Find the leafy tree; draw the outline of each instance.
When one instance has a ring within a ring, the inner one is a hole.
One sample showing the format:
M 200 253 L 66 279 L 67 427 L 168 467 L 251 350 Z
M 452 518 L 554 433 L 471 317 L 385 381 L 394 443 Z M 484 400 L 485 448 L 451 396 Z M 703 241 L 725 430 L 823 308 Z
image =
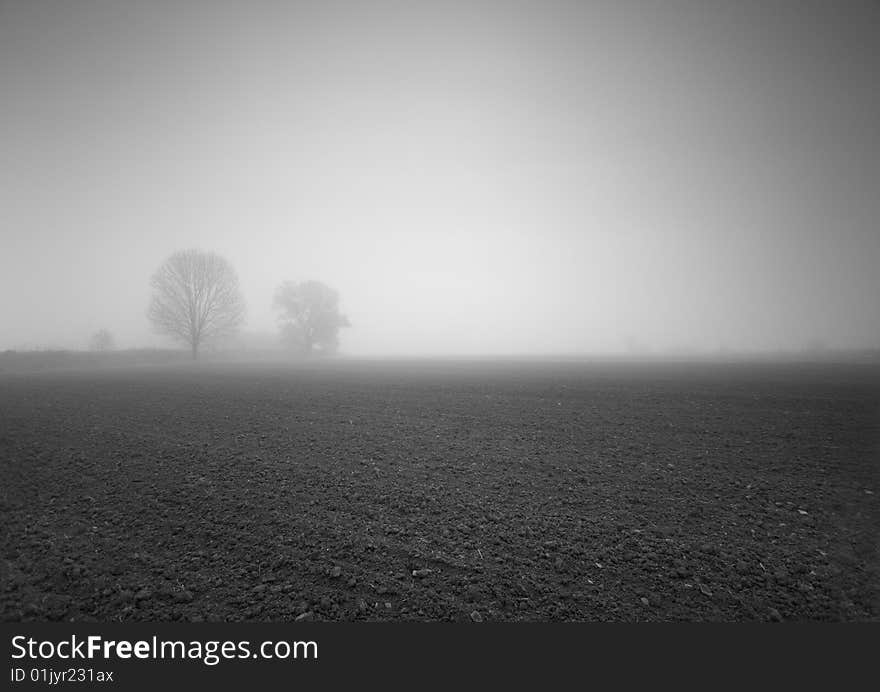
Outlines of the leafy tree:
M 115 346 L 114 338 L 109 330 L 105 329 L 101 329 L 92 336 L 90 342 L 90 349 L 93 351 L 103 352 L 113 350 Z
M 316 349 L 325 354 L 335 353 L 338 348 L 340 328 L 351 326 L 348 318 L 339 311 L 339 297 L 338 292 L 320 281 L 311 280 L 298 283 L 291 281 L 284 282 L 276 291 L 274 303 L 280 314 L 282 340 L 291 347 L 307 355 L 312 354 Z

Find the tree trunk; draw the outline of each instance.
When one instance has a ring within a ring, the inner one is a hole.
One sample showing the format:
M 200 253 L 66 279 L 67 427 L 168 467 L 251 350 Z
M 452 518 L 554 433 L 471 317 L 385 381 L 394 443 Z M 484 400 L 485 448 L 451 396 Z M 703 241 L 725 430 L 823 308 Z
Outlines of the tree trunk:
M 196 343 L 192 343 L 191 348 L 192 359 L 197 361 L 198 353 L 198 346 Z

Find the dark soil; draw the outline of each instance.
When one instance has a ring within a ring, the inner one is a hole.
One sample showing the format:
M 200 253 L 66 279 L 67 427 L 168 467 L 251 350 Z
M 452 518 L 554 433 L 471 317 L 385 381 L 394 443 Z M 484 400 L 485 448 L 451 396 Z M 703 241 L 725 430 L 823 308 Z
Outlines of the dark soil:
M 421 362 L 337 362 L 316 366 L 172 366 L 0 376 L 0 617 L 4 620 L 312 620 L 878 620 L 878 460 L 880 456 L 880 374 L 876 365 Z

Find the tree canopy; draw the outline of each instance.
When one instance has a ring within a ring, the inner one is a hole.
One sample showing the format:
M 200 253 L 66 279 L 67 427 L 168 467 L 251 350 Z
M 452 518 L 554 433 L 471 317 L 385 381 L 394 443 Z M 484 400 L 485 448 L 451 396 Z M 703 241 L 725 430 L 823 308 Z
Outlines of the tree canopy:
M 152 277 L 151 284 L 154 292 L 147 314 L 157 332 L 171 337 L 189 346 L 194 360 L 198 355 L 199 347 L 209 341 L 234 334 L 244 321 L 245 307 L 236 272 L 228 261 L 216 253 L 191 249 L 174 253 L 161 266 Z
M 282 339 L 287 345 L 308 355 L 316 350 L 325 354 L 335 353 L 338 348 L 339 340 L 339 328 L 351 326 L 348 318 L 339 312 L 339 295 L 336 290 L 319 281 L 310 280 L 298 283 L 291 281 L 284 282 L 276 292 L 274 303 L 280 314 Z
M 113 350 L 115 346 L 115 342 L 111 332 L 106 329 L 101 329 L 92 335 L 89 346 L 91 350 L 101 352 Z

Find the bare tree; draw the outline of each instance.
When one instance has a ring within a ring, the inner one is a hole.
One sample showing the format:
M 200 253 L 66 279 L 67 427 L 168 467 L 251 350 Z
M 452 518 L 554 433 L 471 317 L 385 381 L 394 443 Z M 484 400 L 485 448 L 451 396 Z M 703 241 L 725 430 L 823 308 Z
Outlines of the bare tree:
M 338 333 L 340 328 L 350 326 L 349 319 L 338 311 L 339 296 L 337 291 L 318 281 L 307 281 L 299 283 L 287 281 L 278 288 L 274 300 L 275 306 L 280 312 L 282 340 L 309 356 L 316 347 L 323 353 L 334 353 L 338 346 Z
M 92 336 L 90 342 L 90 349 L 93 351 L 103 352 L 113 350 L 115 344 L 114 339 L 110 331 L 106 329 L 101 329 Z
M 215 253 L 190 249 L 178 252 L 169 257 L 153 276 L 150 282 L 154 292 L 148 311 L 148 316 L 156 331 L 189 345 L 193 359 L 197 359 L 199 347 L 207 341 L 234 334 L 244 321 L 245 308 L 236 273 L 230 263 Z

